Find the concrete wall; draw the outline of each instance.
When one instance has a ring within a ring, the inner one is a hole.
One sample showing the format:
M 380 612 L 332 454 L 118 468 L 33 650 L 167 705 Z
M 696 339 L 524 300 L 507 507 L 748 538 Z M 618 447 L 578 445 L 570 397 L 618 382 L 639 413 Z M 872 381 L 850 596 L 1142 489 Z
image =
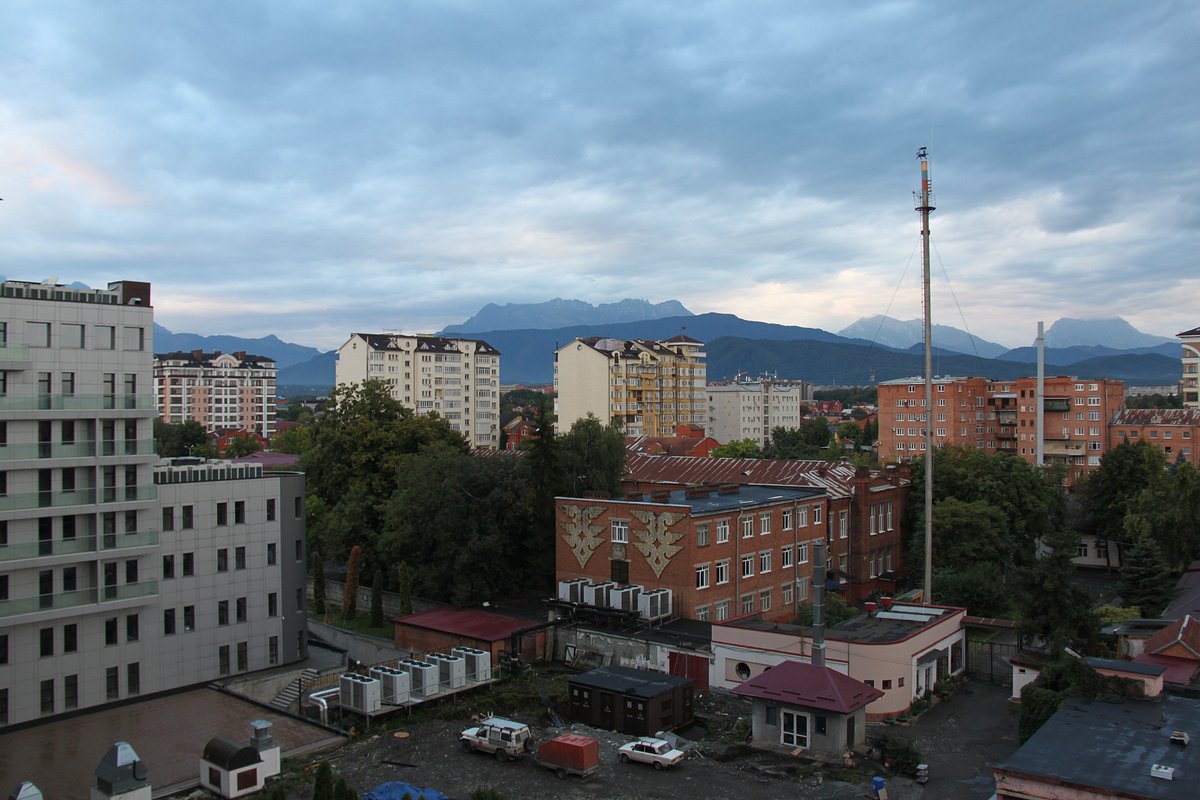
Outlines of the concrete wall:
M 806 715 L 808 719 L 808 754 L 836 759 L 846 751 L 846 733 L 848 716 L 855 717 L 855 746 L 866 742 L 866 726 L 865 711 L 860 709 L 851 715 L 824 713 L 796 707 L 775 704 L 777 725 L 768 725 L 766 721 L 766 710 L 768 705 L 765 701 L 755 700 L 752 719 L 753 740 L 756 745 L 789 751 L 794 748 L 781 744 L 782 714 L 784 709 Z M 824 735 L 817 733 L 817 716 L 824 716 L 826 727 Z
M 344 589 L 344 583 L 327 577 L 325 581 L 325 594 L 327 604 L 332 608 L 340 610 Z M 369 614 L 371 606 L 371 579 L 369 575 L 364 586 L 361 582 L 357 592 L 357 609 L 359 614 Z M 385 619 L 400 615 L 400 594 L 386 591 L 383 594 L 383 608 Z M 413 613 L 429 610 L 445 604 L 413 597 L 412 602 Z M 307 596 L 310 601 L 314 598 L 313 582 L 310 574 L 307 581 Z
M 399 658 L 405 658 L 410 655 L 410 651 L 395 648 L 391 640 L 354 633 L 314 620 L 309 620 L 309 629 L 320 638 L 346 650 L 347 657 L 368 665 L 372 665 Z

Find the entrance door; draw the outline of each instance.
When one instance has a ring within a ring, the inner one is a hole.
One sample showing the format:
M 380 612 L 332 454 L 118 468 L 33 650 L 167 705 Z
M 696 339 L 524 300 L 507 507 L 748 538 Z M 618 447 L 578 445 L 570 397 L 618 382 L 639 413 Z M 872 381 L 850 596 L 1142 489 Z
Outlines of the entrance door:
M 599 692 L 600 712 L 600 728 L 607 730 L 612 730 L 614 718 L 614 695 L 609 692 Z
M 856 744 L 855 738 L 856 728 L 856 719 L 852 714 L 846 717 L 846 749 L 853 749 Z
M 808 715 L 791 711 L 784 709 L 781 713 L 781 743 L 786 746 L 793 747 L 808 747 Z

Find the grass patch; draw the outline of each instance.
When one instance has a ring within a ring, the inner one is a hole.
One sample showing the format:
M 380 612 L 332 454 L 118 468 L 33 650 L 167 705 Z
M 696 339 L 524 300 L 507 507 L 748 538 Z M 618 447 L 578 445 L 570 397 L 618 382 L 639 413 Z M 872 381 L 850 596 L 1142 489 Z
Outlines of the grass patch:
M 317 615 L 311 602 L 308 606 L 309 615 L 311 619 L 351 631 L 358 634 L 368 635 L 389 640 L 394 640 L 394 626 L 386 621 L 383 626 L 375 627 L 370 625 L 370 613 L 359 612 L 349 617 L 343 616 L 340 609 L 330 607 L 324 615 Z

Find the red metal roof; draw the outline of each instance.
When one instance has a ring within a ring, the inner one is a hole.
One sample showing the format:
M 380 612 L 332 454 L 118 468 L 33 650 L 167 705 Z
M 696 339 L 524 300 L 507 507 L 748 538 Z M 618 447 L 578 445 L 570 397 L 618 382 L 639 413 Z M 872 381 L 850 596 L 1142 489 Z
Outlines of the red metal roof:
M 1200 662 L 1186 659 L 1142 653 L 1131 660 L 1135 663 L 1153 665 L 1164 667 L 1166 671 L 1163 675 L 1164 682 L 1179 685 L 1189 685 L 1200 670 Z
M 843 714 L 849 714 L 884 696 L 884 692 L 827 667 L 791 661 L 784 661 L 734 688 L 734 693 L 758 699 Z
M 509 637 L 512 633 L 536 624 L 532 621 L 478 610 L 443 607 L 392 619 L 395 624 L 422 628 L 488 642 L 498 641 Z
M 815 460 L 782 460 L 639 455 L 627 452 L 623 480 L 642 483 L 660 483 L 680 485 L 731 484 L 823 488 L 831 498 L 847 497 L 853 495 L 856 467 L 847 461 L 830 462 Z M 907 479 L 877 470 L 871 470 L 872 479 L 884 478 L 895 479 L 905 485 L 911 482 Z
M 1155 655 L 1161 653 L 1164 649 L 1177 644 L 1188 650 L 1196 660 L 1200 660 L 1200 621 L 1187 614 L 1182 619 L 1157 632 L 1145 642 L 1144 653 Z

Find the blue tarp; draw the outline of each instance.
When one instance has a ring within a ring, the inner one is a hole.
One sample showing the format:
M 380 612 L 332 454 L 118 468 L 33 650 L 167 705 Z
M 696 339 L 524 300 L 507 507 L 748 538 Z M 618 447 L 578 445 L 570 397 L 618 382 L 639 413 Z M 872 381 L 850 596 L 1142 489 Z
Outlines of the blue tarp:
M 412 800 L 450 800 L 448 796 L 437 790 L 430 788 L 417 787 L 405 782 L 395 781 L 381 784 L 363 795 L 363 800 L 404 800 L 406 796 Z

